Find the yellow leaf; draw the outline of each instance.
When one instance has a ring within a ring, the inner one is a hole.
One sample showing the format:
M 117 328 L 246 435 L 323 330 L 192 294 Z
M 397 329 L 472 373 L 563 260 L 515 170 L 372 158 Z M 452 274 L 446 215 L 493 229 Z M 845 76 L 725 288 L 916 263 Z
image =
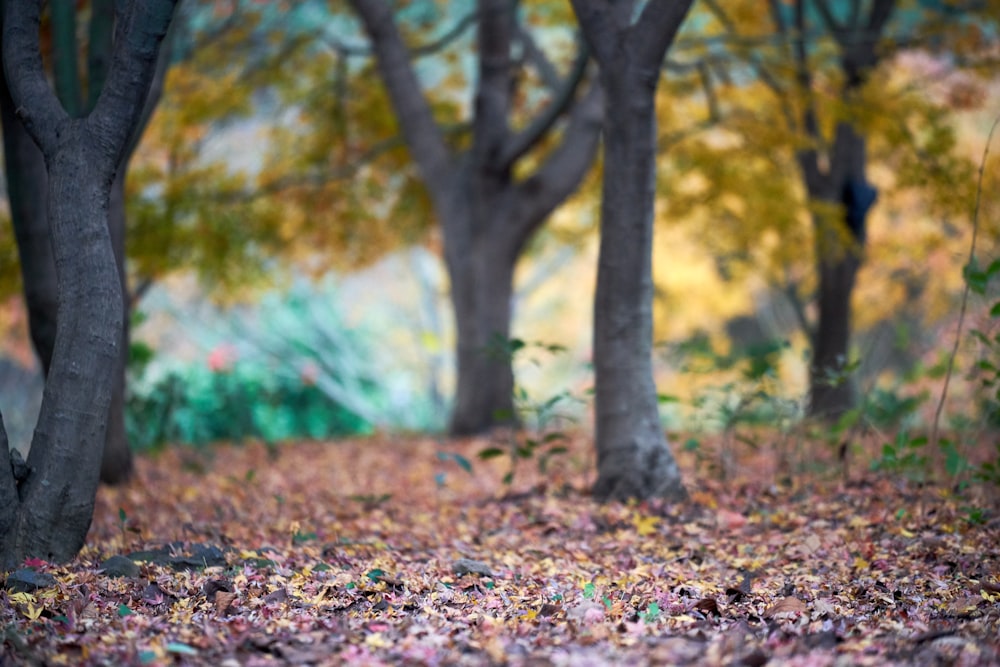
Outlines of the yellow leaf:
M 24 592 L 17 592 L 9 595 L 8 598 L 12 603 L 21 604 L 26 604 L 33 603 L 37 601 L 34 595 Z
M 22 612 L 28 619 L 33 620 L 37 620 L 40 616 L 45 607 L 41 606 L 37 606 L 29 602 L 26 609 Z
M 633 524 L 638 535 L 644 537 L 655 533 L 656 532 L 659 521 L 658 517 L 650 516 L 644 517 L 637 513 L 636 513 L 633 519 Z

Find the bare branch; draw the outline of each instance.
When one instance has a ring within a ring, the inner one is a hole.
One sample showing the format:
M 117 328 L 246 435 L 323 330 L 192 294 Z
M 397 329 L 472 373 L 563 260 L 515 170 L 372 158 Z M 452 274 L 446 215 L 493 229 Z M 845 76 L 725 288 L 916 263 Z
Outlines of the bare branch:
M 559 144 L 533 176 L 515 185 L 519 195 L 514 199 L 520 203 L 521 212 L 513 218 L 518 221 L 518 246 L 522 245 L 558 205 L 571 195 L 579 186 L 592 164 L 598 148 L 603 120 L 603 94 L 600 87 L 594 83 L 583 98 L 574 105 L 570 120 Z
M 546 86 L 556 91 L 562 82 L 562 78 L 555 66 L 543 51 L 537 44 L 529 31 L 518 25 L 517 30 L 517 35 L 521 43 L 526 61 L 530 62 Z
M 833 15 L 832 11 L 826 0 L 814 0 L 814 3 L 820 15 L 822 22 L 826 28 L 839 42 L 846 31 L 844 26 L 839 23 Z
M 352 5 L 361 17 L 374 47 L 379 69 L 412 156 L 417 165 L 428 188 L 437 199 L 447 196 L 453 176 L 452 157 L 421 88 L 411 64 L 409 52 L 395 23 L 392 9 L 382 0 L 350 0 Z
M 621 30 L 609 4 L 602 0 L 570 0 L 576 16 L 589 47 L 596 60 L 603 65 L 610 62 L 623 35 Z M 621 2 L 620 5 L 631 5 L 631 2 Z
M 570 106 L 584 77 L 589 59 L 589 54 L 585 45 L 581 42 L 578 54 L 569 73 L 563 81 L 555 97 L 528 126 L 512 137 L 508 142 L 500 162 L 508 167 L 538 143 Z
M 508 121 L 511 103 L 512 75 L 511 47 L 514 33 L 514 16 L 510 0 L 479 0 L 481 15 L 477 30 L 478 66 L 474 105 L 473 144 L 470 153 L 474 161 L 481 165 L 499 166 L 498 159 L 502 154 L 509 135 Z
M 635 44 L 638 59 L 637 66 L 643 68 L 659 68 L 694 0 L 674 0 L 666 3 L 662 1 L 648 2 L 643 9 L 639 18 L 631 30 L 632 34 L 628 37 L 630 44 Z
M 407 48 L 412 58 L 415 59 L 436 54 L 443 50 L 463 35 L 479 18 L 481 12 L 477 10 L 467 14 L 457 21 L 455 25 L 436 38 L 427 43 Z M 351 56 L 374 56 L 374 49 L 367 45 L 355 45 L 344 43 L 324 30 L 319 28 L 313 36 L 324 42 L 339 53 Z
M 29 0 L 15 1 L 9 0 L 4 3 L 3 38 L 3 64 L 6 70 L 12 98 L 16 106 L 15 113 L 20 119 L 25 129 L 44 153 L 50 153 L 56 149 L 59 126 L 70 118 L 48 84 L 42 62 L 39 41 L 39 21 L 40 1 Z

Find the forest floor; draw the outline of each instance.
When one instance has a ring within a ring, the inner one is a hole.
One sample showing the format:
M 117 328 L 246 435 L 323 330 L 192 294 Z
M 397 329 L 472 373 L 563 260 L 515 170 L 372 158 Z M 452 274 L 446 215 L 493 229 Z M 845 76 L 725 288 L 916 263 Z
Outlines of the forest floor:
M 478 460 L 489 440 L 447 441 L 382 436 L 327 444 L 221 446 L 205 450 L 174 448 L 138 458 L 136 478 L 123 488 L 102 488 L 88 542 L 77 559 L 61 567 L 37 561 L 9 577 L 0 597 L 0 664 L 79 665 L 506 665 L 1000 665 L 1000 516 L 995 495 L 924 485 L 858 470 L 845 478 L 835 456 L 764 448 L 721 458 L 707 444 L 679 454 L 692 502 L 597 505 L 585 492 L 594 477 L 590 440 L 579 434 L 541 477 L 535 459 L 522 461 L 509 486 L 502 483 L 508 459 Z

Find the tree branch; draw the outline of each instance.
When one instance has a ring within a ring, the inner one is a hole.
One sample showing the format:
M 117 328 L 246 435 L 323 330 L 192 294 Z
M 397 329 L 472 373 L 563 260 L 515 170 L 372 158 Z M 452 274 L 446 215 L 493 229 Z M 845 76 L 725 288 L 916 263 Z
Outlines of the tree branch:
M 452 158 L 440 129 L 424 96 L 411 65 L 410 55 L 396 26 L 392 10 L 383 0 L 349 0 L 361 18 L 372 42 L 383 83 L 387 90 L 406 141 L 425 183 L 435 198 L 446 197 L 453 177 Z
M 616 21 L 611 8 L 608 3 L 603 0 L 570 0 L 589 48 L 594 57 L 602 66 L 611 61 L 623 36 Z M 622 2 L 621 5 L 631 5 L 631 2 Z
M 534 147 L 566 111 L 571 104 L 584 77 L 589 59 L 589 55 L 585 45 L 581 40 L 579 52 L 570 71 L 558 89 L 555 98 L 535 117 L 531 123 L 515 135 L 508 141 L 500 161 L 506 167 L 510 167 L 518 159 Z
M 521 247 L 555 208 L 563 202 L 577 189 L 592 165 L 598 149 L 603 121 L 603 94 L 600 86 L 595 83 L 573 108 L 568 125 L 559 144 L 535 173 L 515 186 L 517 193 L 515 199 L 520 205 L 519 215 L 514 216 L 517 226 L 517 247 Z
M 509 135 L 508 121 L 511 101 L 512 75 L 511 48 L 514 30 L 514 18 L 510 0 L 478 0 L 481 14 L 477 32 L 478 50 L 478 75 L 475 94 L 472 149 L 470 153 L 479 165 L 490 164 L 493 168 L 505 169 L 509 165 L 500 161 Z
M 525 60 L 533 66 L 546 86 L 553 90 L 558 90 L 563 80 L 555 66 L 543 51 L 537 44 L 529 31 L 518 25 L 516 35 L 520 39 L 524 54 Z
M 122 39 L 116 41 L 111 67 L 106 83 L 87 121 L 106 132 L 109 142 L 104 149 L 116 168 L 128 147 L 128 140 L 142 117 L 145 102 L 157 67 L 159 47 L 169 28 L 178 0 L 133 0 L 122 18 L 126 26 Z
M 812 147 L 797 151 L 797 158 L 804 173 L 807 185 L 811 190 L 818 185 L 820 174 L 818 162 L 818 149 L 822 139 L 819 129 L 812 86 L 812 77 L 809 69 L 807 48 L 805 36 L 805 17 L 804 0 L 796 0 L 795 9 L 795 27 L 794 48 L 796 76 L 804 106 L 801 123 L 804 131 L 814 143 Z
M 694 0 L 675 0 L 668 2 L 661 1 L 647 2 L 629 37 L 629 43 L 635 45 L 637 57 L 637 66 L 644 68 L 659 68 Z
M 43 154 L 50 154 L 55 150 L 60 126 L 71 119 L 48 84 L 41 57 L 39 38 L 39 22 L 40 0 L 7 0 L 4 4 L 3 37 L 3 61 L 12 98 L 17 106 L 15 110 L 25 129 L 42 150 Z

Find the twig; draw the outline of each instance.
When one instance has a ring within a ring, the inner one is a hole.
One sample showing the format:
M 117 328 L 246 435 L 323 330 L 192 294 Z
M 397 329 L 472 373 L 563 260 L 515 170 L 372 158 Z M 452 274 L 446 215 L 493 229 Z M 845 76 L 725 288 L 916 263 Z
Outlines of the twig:
M 939 438 L 939 424 L 953 372 L 954 364 L 961 341 L 961 335 L 967 308 L 968 297 L 970 292 L 970 284 L 966 275 L 965 286 L 963 290 L 958 323 L 953 348 L 950 355 L 946 374 L 940 398 L 934 416 L 930 441 L 932 451 L 936 451 Z M 991 142 L 996 129 L 1000 123 L 1000 115 L 994 121 L 989 132 L 979 167 L 975 203 L 973 214 L 973 230 L 967 267 L 971 268 L 975 257 L 975 251 L 979 225 L 979 216 L 982 188 L 982 183 Z

